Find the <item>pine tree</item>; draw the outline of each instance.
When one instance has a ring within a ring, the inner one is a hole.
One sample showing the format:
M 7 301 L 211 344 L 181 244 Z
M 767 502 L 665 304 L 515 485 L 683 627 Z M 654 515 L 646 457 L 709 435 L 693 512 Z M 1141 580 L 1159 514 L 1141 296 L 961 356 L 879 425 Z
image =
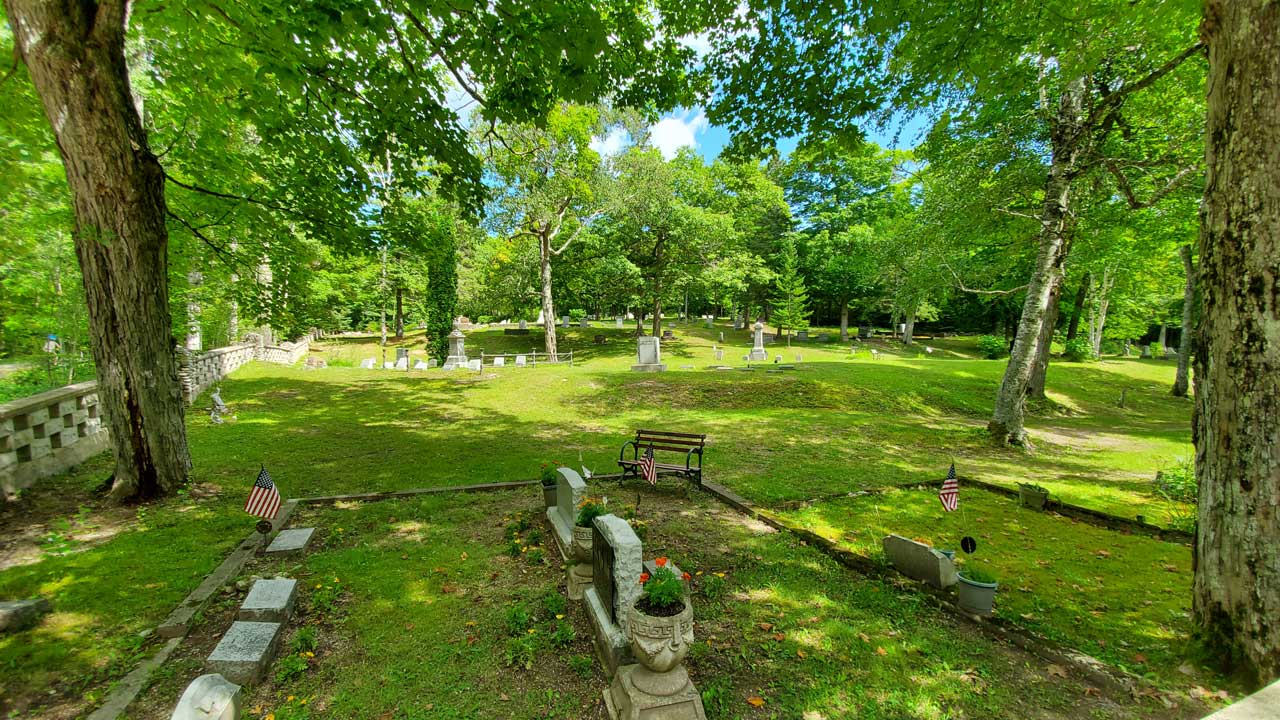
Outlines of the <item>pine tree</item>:
M 804 280 L 799 271 L 797 251 L 794 241 L 787 239 L 783 244 L 780 254 L 782 262 L 775 288 L 777 294 L 771 299 L 772 309 L 771 319 L 780 331 L 791 330 L 806 330 L 809 326 L 808 295 Z

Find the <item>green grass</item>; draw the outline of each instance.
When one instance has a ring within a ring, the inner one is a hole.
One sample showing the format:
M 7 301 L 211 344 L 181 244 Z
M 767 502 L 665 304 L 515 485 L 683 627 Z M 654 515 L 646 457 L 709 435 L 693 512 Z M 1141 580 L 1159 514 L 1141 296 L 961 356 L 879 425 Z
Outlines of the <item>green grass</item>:
M 787 522 L 808 528 L 843 547 L 872 558 L 883 559 L 881 539 L 891 533 L 917 539 L 939 548 L 959 550 L 961 536 L 972 535 L 978 542 L 977 552 L 970 556 L 958 551 L 960 567 L 977 567 L 995 575 L 1001 585 L 997 594 L 997 614 L 1058 642 L 1087 653 L 1167 687 L 1185 687 L 1190 678 L 1178 669 L 1193 651 L 1187 640 L 1190 634 L 1191 549 L 1187 546 L 1111 531 L 1057 515 L 1023 508 L 1016 499 L 965 486 L 961 483 L 960 512 L 946 513 L 941 507 L 935 490 L 893 490 L 877 494 L 814 504 L 778 514 Z
M 983 429 L 1005 362 L 977 360 L 971 337 L 927 342 L 938 349 L 933 355 L 886 342 L 860 343 L 855 354 L 842 344 L 770 345 L 770 353 L 804 360 L 795 371 L 708 371 L 721 330 L 728 341 L 725 364 L 739 368 L 750 343 L 750 332 L 675 325 L 677 340 L 662 343 L 667 374 L 630 373 L 635 340 L 609 323 L 559 331 L 561 348 L 575 350 L 574 365 L 488 368 L 481 372 L 359 370 L 359 359 L 382 356 L 374 337 L 338 337 L 312 345 L 332 366 L 318 371 L 252 363 L 222 383 L 222 395 L 237 417 L 220 426 L 209 423 L 206 394 L 187 415 L 197 492 L 146 508 L 145 519 L 122 517 L 108 536 L 84 543 L 68 556 L 41 545 L 19 565 L 0 569 L 0 588 L 6 596 L 52 595 L 59 612 L 37 630 L 0 640 L 0 661 L 15 669 L 0 692 L 0 703 L 53 703 L 36 692 L 51 683 L 59 701 L 98 694 L 126 670 L 142 644 L 136 635 L 160 621 L 253 525 L 239 507 L 262 462 L 289 497 L 534 479 L 542 462 L 553 460 L 603 473 L 615 471 L 618 448 L 639 427 L 707 432 L 706 476 L 767 507 L 858 490 L 939 479 L 953 460 L 961 474 L 999 483 L 1038 482 L 1064 501 L 1161 523 L 1179 511 L 1152 493 L 1153 474 L 1190 452 L 1190 400 L 1169 397 L 1173 363 L 1117 359 L 1085 364 L 1054 363 L 1048 374 L 1052 406 L 1027 421 L 1038 450 L 1033 455 L 989 446 Z M 36 523 L 72 525 L 87 490 L 110 474 L 106 461 L 97 460 L 75 475 L 43 482 L 29 497 L 69 495 L 71 505 Z M 540 332 L 511 337 L 494 328 L 468 334 L 469 353 L 526 352 L 541 344 Z M 423 357 L 421 335 L 410 335 L 401 344 Z M 90 524 L 111 513 L 91 502 Z M 1122 389 L 1128 388 L 1126 409 L 1115 406 Z M 871 360 L 867 345 L 879 348 L 881 359 Z M 591 344 L 594 334 L 606 335 L 606 345 Z

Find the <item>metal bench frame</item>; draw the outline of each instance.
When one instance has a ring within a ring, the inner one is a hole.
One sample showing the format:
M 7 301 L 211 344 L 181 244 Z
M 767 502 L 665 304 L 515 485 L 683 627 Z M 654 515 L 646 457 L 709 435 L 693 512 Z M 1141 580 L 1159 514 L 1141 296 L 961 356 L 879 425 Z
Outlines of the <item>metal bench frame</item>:
M 622 470 L 623 479 L 629 476 L 640 477 L 639 462 L 642 448 L 652 448 L 657 451 L 685 452 L 685 462 L 683 466 L 669 463 L 658 462 L 655 456 L 655 470 L 683 476 L 702 484 L 702 467 L 706 435 L 639 429 L 634 439 L 626 441 L 621 448 L 618 463 Z M 628 446 L 632 451 L 632 458 L 626 460 L 625 456 Z M 698 463 L 694 466 L 693 459 L 696 454 Z

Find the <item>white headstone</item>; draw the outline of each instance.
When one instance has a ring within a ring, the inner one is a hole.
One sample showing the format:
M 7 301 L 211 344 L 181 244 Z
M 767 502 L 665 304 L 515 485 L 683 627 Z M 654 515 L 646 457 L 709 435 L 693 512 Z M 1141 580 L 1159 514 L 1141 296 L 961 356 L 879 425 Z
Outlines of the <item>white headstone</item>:
M 424 360 L 419 360 L 414 363 L 413 370 L 421 370 L 428 369 L 428 365 Z
M 396 370 L 408 370 L 408 358 L 404 357 L 397 360 L 394 366 Z
M 515 365 L 518 367 L 523 367 L 527 364 L 525 355 L 517 355 L 515 359 Z
M 241 687 L 228 681 L 221 675 L 216 673 L 203 675 L 192 681 L 185 690 L 171 716 L 171 720 L 239 720 L 241 713 Z
M 618 316 L 615 320 L 615 328 L 619 329 L 623 328 L 624 319 Z
M 383 369 L 393 369 L 396 367 L 396 363 L 389 361 L 385 361 L 383 364 Z
M 376 366 L 376 358 L 368 358 L 361 361 L 360 369 L 374 369 Z
M 479 359 L 472 359 L 467 362 L 467 368 L 472 371 L 477 371 L 477 372 L 482 370 L 482 361 Z
M 523 330 L 527 328 L 527 324 L 525 320 L 521 319 L 519 322 L 519 329 Z
M 764 348 L 764 326 L 762 322 L 758 321 L 753 325 L 753 346 L 748 358 L 752 361 L 767 361 L 768 355 Z
M 660 339 L 649 335 L 637 338 L 637 347 L 638 359 L 637 364 L 632 366 L 632 371 L 662 371 L 667 368 L 661 362 Z
M 561 317 L 562 328 L 566 329 L 570 327 L 570 317 L 566 315 Z
M 565 467 L 557 468 L 556 505 L 545 510 L 548 520 L 551 524 L 561 551 L 567 557 L 570 553 L 570 547 L 572 540 L 572 530 L 575 524 L 578 506 L 586 495 L 586 484 L 575 470 Z
M 502 356 L 498 356 L 493 359 L 493 363 L 492 363 L 494 367 L 505 367 L 505 358 Z
M 585 329 L 590 327 L 588 319 L 585 316 L 579 320 L 579 328 Z

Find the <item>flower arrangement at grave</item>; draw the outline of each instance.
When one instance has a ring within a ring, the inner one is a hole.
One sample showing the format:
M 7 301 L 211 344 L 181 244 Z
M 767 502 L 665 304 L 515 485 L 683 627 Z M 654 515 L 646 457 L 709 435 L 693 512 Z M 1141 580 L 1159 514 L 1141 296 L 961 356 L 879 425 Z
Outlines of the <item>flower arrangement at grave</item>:
M 554 461 L 540 463 L 539 480 L 544 487 L 552 487 L 556 485 L 557 477 L 557 469 L 561 467 L 561 463 Z
M 633 653 L 642 666 L 655 673 L 666 673 L 680 666 L 694 639 L 692 607 L 688 597 L 688 582 L 691 578 L 690 573 L 678 571 L 666 556 L 654 559 L 652 572 L 645 572 L 640 575 L 641 593 L 629 611 L 628 628 Z
M 579 505 L 574 527 L 572 531 L 572 545 L 575 558 L 580 563 L 589 563 L 591 559 L 593 524 L 595 518 L 608 514 L 608 509 L 604 503 L 593 498 L 585 498 Z

